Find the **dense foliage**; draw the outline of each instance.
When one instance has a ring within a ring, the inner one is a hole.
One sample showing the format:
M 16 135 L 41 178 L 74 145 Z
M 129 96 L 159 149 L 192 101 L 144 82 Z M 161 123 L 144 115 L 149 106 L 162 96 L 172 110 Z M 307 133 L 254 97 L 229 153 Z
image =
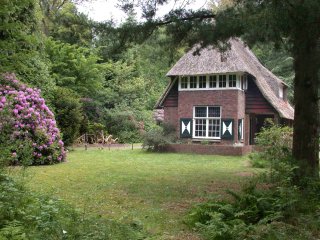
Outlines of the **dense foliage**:
M 177 140 L 175 128 L 173 125 L 164 123 L 160 126 L 156 126 L 152 129 L 144 134 L 143 143 L 143 148 L 144 148 L 151 151 L 161 151 L 163 147 L 167 144 L 173 143 Z
M 272 169 L 278 169 L 280 164 L 284 163 L 289 163 L 292 159 L 292 143 L 293 129 L 287 126 L 281 126 L 277 125 L 270 121 L 267 126 L 263 127 L 261 132 L 256 135 L 256 141 L 258 148 L 258 150 L 262 149 L 264 151 L 258 151 L 254 152 L 250 155 L 252 162 L 252 166 L 257 167 L 272 166 Z
M 45 104 L 45 100 L 40 97 L 40 90 L 29 88 L 25 85 L 20 83 L 13 74 L 5 74 L 0 80 L 0 93 L 1 99 L 0 108 L 1 130 L 0 139 L 1 153 L 1 159 L 11 159 L 10 162 L 14 164 L 34 165 L 43 164 L 51 164 L 64 161 L 65 157 L 64 144 L 61 139 L 59 130 L 56 125 L 54 115 Z
M 207 239 L 302 239 L 318 239 L 320 234 L 318 230 L 320 226 L 318 201 L 320 197 L 318 193 L 320 186 L 319 182 L 311 181 L 308 178 L 308 187 L 302 188 L 295 184 L 294 173 L 297 167 L 292 160 L 291 150 L 292 146 L 292 129 L 274 125 L 269 128 L 265 128 L 257 138 L 260 146 L 260 151 L 254 156 L 255 161 L 260 160 L 268 162 L 268 171 L 252 179 L 244 186 L 240 192 L 227 191 L 232 196 L 232 201 L 212 201 L 197 205 L 189 214 L 187 221 L 190 225 L 197 228 L 203 235 Z

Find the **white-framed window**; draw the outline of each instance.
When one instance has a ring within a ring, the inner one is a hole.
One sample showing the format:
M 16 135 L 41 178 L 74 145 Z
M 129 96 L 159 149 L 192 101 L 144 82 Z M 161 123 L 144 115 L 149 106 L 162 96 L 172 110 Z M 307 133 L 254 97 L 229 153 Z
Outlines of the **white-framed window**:
M 190 76 L 190 88 L 193 88 L 191 89 L 196 88 L 197 88 L 197 77 L 195 76 Z
M 219 106 L 194 106 L 193 117 L 193 138 L 219 139 L 221 138 L 221 107 Z
M 199 76 L 199 88 L 206 88 L 206 78 L 207 80 L 206 76 Z
M 228 73 L 224 74 L 209 74 L 205 75 L 183 76 L 179 77 L 179 91 L 185 91 L 192 90 L 190 91 L 203 90 L 225 90 L 230 89 L 247 90 L 247 78 L 246 74 L 242 73 Z
M 279 98 L 283 99 L 283 94 L 284 96 L 283 91 L 283 87 L 281 84 L 279 87 Z
M 227 86 L 227 80 L 226 75 L 219 75 L 219 88 L 226 88 Z
M 188 87 L 188 77 L 181 77 L 181 81 L 180 79 L 181 83 L 180 85 L 181 89 L 187 89 Z
M 247 76 L 246 75 L 242 75 L 240 79 L 240 88 L 243 90 L 247 90 L 247 83 L 248 85 L 247 80 Z
M 234 73 L 233 75 L 229 75 L 228 87 L 229 86 L 231 88 L 236 88 L 237 86 L 237 77 Z
M 213 75 L 209 77 L 209 88 L 216 88 L 217 86 L 217 76 L 215 75 Z

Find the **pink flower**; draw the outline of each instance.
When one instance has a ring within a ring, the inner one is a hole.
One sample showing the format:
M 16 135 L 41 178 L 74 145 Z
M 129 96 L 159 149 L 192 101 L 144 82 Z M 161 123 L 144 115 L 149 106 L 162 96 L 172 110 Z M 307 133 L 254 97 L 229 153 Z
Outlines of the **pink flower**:
M 64 145 L 58 128 L 53 114 L 46 105 L 44 100 L 40 95 L 40 90 L 27 87 L 19 82 L 16 78 L 14 74 L 4 74 L 5 82 L 6 83 L 0 82 L 0 111 L 7 107 L 11 113 L 9 116 L 9 122 L 13 131 L 9 138 L 13 140 L 22 138 L 32 142 L 32 148 L 34 149 L 32 158 L 42 158 L 45 149 L 50 148 L 51 145 L 58 144 L 60 148 L 52 148 L 53 153 L 45 153 L 47 163 L 51 163 L 64 160 L 65 156 Z M 14 152 L 11 156 L 16 157 L 19 153 Z M 4 124 L 0 123 L 0 128 L 2 128 Z M 53 157 L 58 155 L 60 157 Z

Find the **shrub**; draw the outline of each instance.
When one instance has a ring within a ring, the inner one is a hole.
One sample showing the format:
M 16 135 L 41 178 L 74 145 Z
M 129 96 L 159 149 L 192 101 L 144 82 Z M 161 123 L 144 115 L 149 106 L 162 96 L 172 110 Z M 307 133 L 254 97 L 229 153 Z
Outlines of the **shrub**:
M 258 133 L 256 139 L 257 145 L 261 147 L 262 151 L 260 151 L 261 155 L 267 160 L 271 161 L 274 165 L 275 164 L 280 161 L 287 161 L 290 157 L 291 159 L 292 141 L 293 131 L 291 127 L 277 125 L 271 122 L 268 127 L 264 127 L 261 132 Z
M 141 142 L 142 133 L 144 129 L 144 123 L 138 121 L 135 115 L 131 110 L 121 109 L 115 109 L 108 111 L 106 115 L 106 120 L 105 120 L 108 132 L 114 136 L 114 138 L 118 138 L 119 142 L 126 143 L 130 143 Z
M 269 166 L 274 169 L 278 168 L 281 164 L 285 163 L 288 164 L 292 164 L 292 158 L 291 154 L 292 148 L 292 141 L 293 131 L 291 127 L 277 125 L 269 121 L 268 127 L 262 128 L 262 131 L 257 134 L 256 139 L 257 145 L 259 150 L 250 156 L 253 166 L 257 165 L 264 166 Z
M 0 147 L 1 153 L 0 157 L 2 164 L 6 163 L 8 158 L 11 164 L 37 165 L 42 164 L 51 164 L 64 161 L 65 157 L 64 144 L 60 137 L 59 129 L 57 128 L 53 113 L 49 109 L 46 105 L 44 99 L 40 97 L 40 90 L 29 88 L 22 84 L 16 79 L 14 74 L 5 74 L 0 80 Z
M 143 141 L 143 148 L 146 148 L 147 150 L 156 151 L 160 151 L 164 145 L 174 142 L 176 139 L 176 135 L 175 128 L 173 125 L 164 123 L 160 126 L 157 126 L 152 129 L 144 134 Z

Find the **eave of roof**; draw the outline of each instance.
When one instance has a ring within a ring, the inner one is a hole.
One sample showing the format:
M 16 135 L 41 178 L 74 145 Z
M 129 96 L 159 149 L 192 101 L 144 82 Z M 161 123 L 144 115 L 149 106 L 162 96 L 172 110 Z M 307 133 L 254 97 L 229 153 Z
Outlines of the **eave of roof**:
M 176 79 L 174 79 L 170 81 L 165 89 L 164 93 L 162 94 L 157 102 L 154 107 L 156 109 L 162 108 L 163 106 L 162 107 L 163 102 L 169 93 L 171 89 L 176 81 Z

